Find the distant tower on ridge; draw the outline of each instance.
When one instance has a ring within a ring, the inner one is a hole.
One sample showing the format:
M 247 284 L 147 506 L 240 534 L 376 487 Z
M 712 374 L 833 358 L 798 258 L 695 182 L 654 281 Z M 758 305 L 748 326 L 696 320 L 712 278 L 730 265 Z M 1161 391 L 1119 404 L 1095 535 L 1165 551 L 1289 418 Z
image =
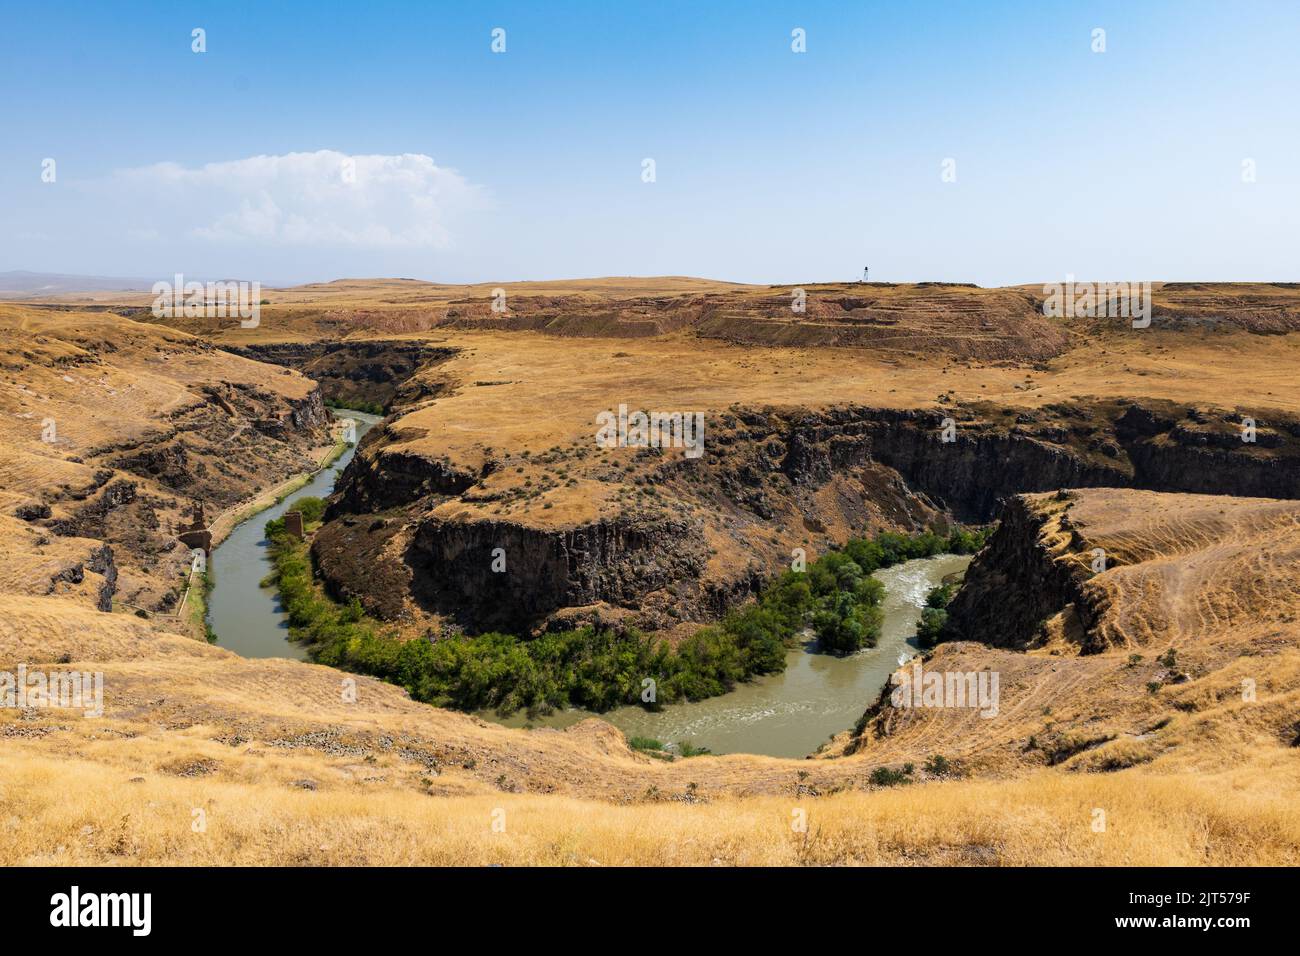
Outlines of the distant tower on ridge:
M 863 276 L 862 280 L 864 283 L 869 281 L 869 267 L 864 266 L 863 272 Z

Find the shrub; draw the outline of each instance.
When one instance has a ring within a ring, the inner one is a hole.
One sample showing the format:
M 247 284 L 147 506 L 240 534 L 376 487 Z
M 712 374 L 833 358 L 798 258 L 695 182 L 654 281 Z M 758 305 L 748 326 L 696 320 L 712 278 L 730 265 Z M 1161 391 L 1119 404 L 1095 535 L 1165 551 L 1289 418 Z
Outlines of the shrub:
M 876 643 L 880 633 L 884 587 L 870 573 L 894 563 L 941 552 L 955 539 L 928 532 L 914 536 L 890 534 L 855 540 L 811 563 L 805 573 L 787 572 L 767 586 L 752 605 L 728 613 L 720 623 L 700 629 L 675 648 L 632 629 L 616 632 L 589 627 L 545 634 L 530 640 L 496 632 L 402 641 L 366 617 L 358 599 L 340 606 L 316 590 L 306 544 L 288 538 L 281 518 L 266 522 L 279 589 L 293 639 L 305 642 L 316 662 L 366 673 L 403 686 L 415 700 L 466 710 L 494 709 L 505 714 L 524 708 L 531 715 L 566 706 L 600 711 L 640 702 L 645 678 L 655 681 L 655 700 L 646 706 L 712 697 L 732 690 L 737 682 L 784 670 L 787 651 L 810 623 L 824 649 L 845 654 Z M 295 503 L 307 522 L 320 519 L 325 502 L 309 496 Z M 683 744 L 683 756 L 702 752 Z
M 907 774 L 901 770 L 896 770 L 885 767 L 878 767 L 871 772 L 869 780 L 872 785 L 881 787 L 898 785 L 910 782 Z
M 301 513 L 304 524 L 311 524 L 321 521 L 326 505 L 324 500 L 315 496 L 305 496 L 292 502 L 290 510 L 296 510 Z
M 951 601 L 958 587 L 952 583 L 946 583 L 933 588 L 927 594 L 926 607 L 941 609 L 946 607 Z
M 925 607 L 922 611 L 921 617 L 917 627 L 917 639 L 920 646 L 926 650 L 932 648 L 938 643 L 942 630 L 948 619 L 948 613 L 945 608 Z
M 925 766 L 926 772 L 934 776 L 945 776 L 951 772 L 951 765 L 949 760 L 941 754 L 936 754 L 927 759 Z
M 327 407 L 344 410 L 353 410 L 375 415 L 384 415 L 384 406 L 380 403 L 354 397 L 339 399 L 325 399 L 324 403 Z

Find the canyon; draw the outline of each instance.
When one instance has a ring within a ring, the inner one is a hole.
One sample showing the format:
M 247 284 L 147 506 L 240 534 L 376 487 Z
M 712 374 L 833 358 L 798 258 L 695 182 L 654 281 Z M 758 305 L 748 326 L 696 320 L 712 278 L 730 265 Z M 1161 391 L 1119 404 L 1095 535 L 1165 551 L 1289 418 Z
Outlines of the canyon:
M 291 860 L 375 862 L 444 853 L 472 860 L 569 859 L 554 840 L 614 862 L 691 861 L 1030 862 L 1295 862 L 1300 816 L 1284 795 L 1299 782 L 1300 600 L 1294 551 L 1300 546 L 1300 290 L 1289 284 L 1155 283 L 1153 326 L 1137 331 L 1121 320 L 1047 320 L 1039 288 L 872 284 L 805 285 L 806 311 L 792 311 L 793 289 L 667 278 L 506 284 L 507 313 L 492 311 L 492 287 L 358 280 L 272 291 L 258 330 L 201 318 L 156 320 L 131 292 L 0 304 L 4 565 L 0 570 L 0 661 L 103 669 L 107 717 L 94 723 L 45 712 L 0 715 L 15 780 L 43 780 L 57 768 L 114 793 L 144 793 L 165 811 L 155 821 L 128 810 L 124 826 L 97 814 L 89 840 L 67 835 L 71 858 L 146 860 L 207 852 L 168 834 L 168 814 L 208 801 L 241 810 L 221 836 L 236 859 L 254 859 L 265 827 L 298 829 Z M 861 719 L 802 762 L 743 754 L 662 761 L 639 753 L 603 721 L 522 732 L 419 704 L 392 685 L 297 661 L 245 659 L 196 639 L 171 612 L 181 598 L 190 551 L 176 540 L 200 502 L 209 517 L 312 467 L 333 442 L 325 402 L 374 404 L 385 411 L 345 469 L 311 548 L 321 587 L 411 638 L 503 628 L 523 635 L 590 622 L 677 641 L 751 598 L 801 551 L 812 556 L 869 533 L 999 522 L 949 607 L 948 626 L 925 666 L 953 673 L 999 672 L 1002 700 L 996 720 L 959 708 L 909 709 L 863 699 Z M 502 801 L 550 821 L 507 851 L 450 834 L 406 854 L 387 837 L 367 847 L 307 809 L 309 801 L 349 815 L 357 834 L 389 826 L 401 842 L 442 806 L 468 818 Z M 704 455 L 692 460 L 680 449 L 597 447 L 597 414 L 620 405 L 702 412 L 707 423 Z M 782 837 L 792 804 L 812 801 L 823 828 L 812 849 Z M 1087 806 L 1111 806 L 1133 840 L 1088 841 Z M 680 842 L 612 835 L 639 809 Z M 79 798 L 42 792 L 31 811 L 54 823 Z M 914 796 L 880 786 L 875 771 L 913 766 Z M 909 799 L 919 831 L 889 819 Z M 715 829 L 683 834 L 692 810 Z M 973 806 L 994 806 L 978 822 L 955 819 Z M 341 680 L 357 683 L 354 702 L 339 697 Z M 0 806 L 19 806 L 11 784 Z

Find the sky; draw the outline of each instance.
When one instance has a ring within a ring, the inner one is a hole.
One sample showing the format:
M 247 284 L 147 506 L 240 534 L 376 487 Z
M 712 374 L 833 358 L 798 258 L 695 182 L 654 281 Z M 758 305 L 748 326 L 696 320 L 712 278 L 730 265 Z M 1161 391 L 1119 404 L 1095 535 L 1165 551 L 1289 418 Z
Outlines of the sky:
M 792 283 L 857 279 L 964 281 L 986 286 L 1063 280 L 1300 280 L 1300 3 L 1278 2 L 698 3 L 164 2 L 0 3 L 0 268 L 143 278 L 241 278 L 275 285 L 349 277 L 394 276 L 449 282 L 490 282 L 614 275 L 690 275 L 747 282 Z

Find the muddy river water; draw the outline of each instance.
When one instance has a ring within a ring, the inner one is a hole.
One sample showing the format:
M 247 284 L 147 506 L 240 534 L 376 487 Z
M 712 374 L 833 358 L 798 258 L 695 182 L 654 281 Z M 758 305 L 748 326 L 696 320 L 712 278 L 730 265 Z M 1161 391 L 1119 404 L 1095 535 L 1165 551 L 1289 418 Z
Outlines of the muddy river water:
M 811 644 L 788 651 L 786 671 L 742 684 L 729 694 L 698 702 L 667 706 L 659 713 L 628 706 L 599 715 L 631 736 L 649 737 L 667 744 L 689 743 L 719 753 L 745 752 L 785 757 L 807 756 L 834 734 L 850 728 L 878 695 L 903 655 L 912 655 L 916 622 L 928 591 L 949 575 L 965 571 L 970 556 L 943 555 L 910 561 L 875 573 L 886 587 L 882 636 L 877 646 L 843 658 L 817 653 Z M 208 618 L 220 645 L 248 657 L 307 658 L 305 649 L 289 640 L 287 620 L 275 591 L 260 584 L 272 569 L 263 530 L 266 521 L 282 516 L 302 496 L 326 497 L 355 451 L 354 447 L 281 503 L 248 519 L 212 552 L 208 561 L 216 582 L 209 599 Z M 530 719 L 521 712 L 504 719 L 487 712 L 478 716 L 513 727 L 534 726 L 563 727 L 593 715 L 585 711 L 569 710 Z M 357 421 L 357 439 L 380 419 L 358 412 L 344 412 Z
M 703 701 L 668 706 L 656 713 L 632 705 L 599 715 L 631 736 L 648 737 L 669 745 L 684 742 L 719 753 L 753 753 L 784 757 L 801 757 L 813 752 L 831 736 L 853 726 L 899 665 L 899 654 L 915 654 L 915 628 L 928 592 L 950 574 L 963 572 L 971 556 L 944 555 L 915 560 L 875 572 L 886 588 L 882 636 L 877 646 L 843 658 L 819 653 L 810 645 L 788 651 L 786 671 L 739 685 L 733 692 Z M 592 715 L 583 711 L 572 710 L 530 720 L 521 712 L 504 719 L 485 712 L 478 716 L 513 726 L 563 727 Z
M 331 493 L 337 479 L 355 453 L 354 445 L 345 450 L 341 457 L 320 472 L 306 485 L 275 506 L 252 516 L 236 527 L 224 541 L 212 550 L 207 563 L 216 583 L 208 599 L 208 622 L 217 635 L 217 644 L 247 657 L 259 658 L 276 657 L 306 660 L 308 655 L 302 646 L 289 640 L 287 617 L 275 589 L 261 587 L 260 583 L 272 570 L 264 529 L 266 522 L 279 517 L 292 508 L 295 501 L 306 496 L 324 497 Z M 341 411 L 338 416 L 355 420 L 357 441 L 381 418 L 356 411 Z

